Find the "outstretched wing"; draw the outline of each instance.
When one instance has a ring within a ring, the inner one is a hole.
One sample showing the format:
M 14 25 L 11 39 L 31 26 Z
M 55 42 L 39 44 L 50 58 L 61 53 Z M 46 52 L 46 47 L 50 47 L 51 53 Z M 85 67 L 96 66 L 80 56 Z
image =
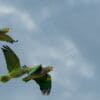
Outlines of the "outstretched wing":
M 11 42 L 9 43 L 18 42 L 16 41 L 11 37 L 8 35 L 6 34 L 9 32 L 9 28 L 4 28 L 0 30 L 0 40 L 2 41 Z
M 17 70 L 22 69 L 20 67 L 20 63 L 19 59 L 16 54 L 15 54 L 13 50 L 12 50 L 7 46 L 3 46 L 2 50 L 4 54 L 7 66 L 8 71 L 11 72 L 15 70 Z
M 4 41 L 12 43 L 16 42 L 18 41 L 16 41 L 11 37 L 5 34 L 0 34 L 0 41 Z
M 43 94 L 44 95 L 49 95 L 51 90 L 52 80 L 50 75 L 48 74 L 44 75 L 46 76 L 40 78 L 34 79 L 39 86 L 41 91 Z

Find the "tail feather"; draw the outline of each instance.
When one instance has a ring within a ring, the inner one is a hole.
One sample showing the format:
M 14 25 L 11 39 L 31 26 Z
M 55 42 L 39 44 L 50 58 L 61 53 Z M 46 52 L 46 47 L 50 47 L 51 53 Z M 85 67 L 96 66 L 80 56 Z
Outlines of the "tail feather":
M 25 83 L 26 82 L 30 81 L 30 78 L 26 77 L 22 79 Z
M 9 75 L 5 75 L 0 77 L 0 81 L 4 83 L 8 82 L 11 78 Z

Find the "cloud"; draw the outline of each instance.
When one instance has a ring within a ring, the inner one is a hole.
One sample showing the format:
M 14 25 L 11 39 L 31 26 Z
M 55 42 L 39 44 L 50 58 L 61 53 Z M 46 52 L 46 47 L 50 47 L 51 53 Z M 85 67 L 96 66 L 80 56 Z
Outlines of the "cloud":
M 34 30 L 35 27 L 36 29 L 36 25 L 31 17 L 28 13 L 24 13 L 20 12 L 17 11 L 17 15 L 20 17 L 23 22 L 24 26 L 25 24 L 26 26 L 29 30 Z
M 14 16 L 13 19 L 14 17 L 13 22 L 14 24 L 14 21 L 18 23 L 20 27 L 21 22 L 23 25 L 24 26 L 29 30 L 34 30 L 36 27 L 36 25 L 33 19 L 30 14 L 17 9 L 14 7 L 6 5 L 0 5 L 0 16 L 3 17 L 7 16 L 8 15 Z M 17 27 L 18 27 L 18 26 L 17 25 Z
M 75 73 L 75 70 L 78 74 L 79 72 L 79 75 L 84 76 L 86 78 L 94 78 L 91 76 L 94 76 L 94 68 L 93 70 L 94 66 L 93 66 L 88 62 L 87 62 L 83 56 L 82 56 L 80 51 L 79 51 L 77 47 L 73 41 L 68 39 L 64 39 L 62 43 L 64 43 L 61 45 L 63 45 L 61 50 L 59 51 L 58 47 L 57 49 L 56 47 L 53 51 L 50 51 L 52 52 L 48 54 L 54 55 L 52 57 L 57 59 L 61 59 L 59 61 L 63 62 L 64 63 L 66 67 L 65 67 L 68 71 L 68 73 Z
M 58 32 L 56 35 L 49 30 L 52 29 L 48 26 L 49 27 L 47 32 L 50 31 L 51 34 L 49 36 L 49 34 L 45 36 L 43 29 L 37 30 L 41 33 L 38 33 L 38 37 L 36 34 L 27 34 L 27 31 L 30 30 L 34 30 L 34 28 L 37 28 L 36 24 L 30 14 L 26 12 L 21 11 L 14 7 L 10 6 L 2 5 L 1 8 L 0 12 L 0 16 L 7 17 L 10 15 L 10 17 L 13 16 L 13 19 L 12 19 L 17 29 L 21 28 L 22 29 L 20 33 L 20 31 L 17 32 L 22 34 L 19 35 L 18 33 L 16 36 L 20 35 L 19 36 L 21 41 L 23 42 L 22 44 L 18 44 L 18 45 L 15 44 L 13 49 L 15 49 L 16 54 L 20 55 L 19 58 L 20 58 L 22 63 L 28 65 L 28 64 L 32 65 L 37 64 L 49 65 L 53 65 L 54 66 L 54 70 L 51 74 L 53 79 L 53 85 L 52 94 L 54 95 L 49 96 L 49 99 L 53 98 L 53 100 L 62 98 L 65 100 L 69 98 L 71 100 L 73 100 L 73 98 L 76 100 L 81 99 L 84 97 L 86 99 L 92 97 L 91 94 L 93 95 L 89 90 L 89 97 L 87 97 L 85 96 L 87 92 L 85 93 L 83 93 L 84 89 L 86 89 L 85 85 L 87 81 L 89 85 L 90 80 L 94 79 L 95 75 L 95 70 L 93 65 L 86 59 L 84 57 L 81 53 L 80 49 L 78 48 L 76 43 L 73 40 L 66 37 L 63 37 L 63 32 L 61 32 L 61 35 L 58 35 Z M 13 99 L 16 95 L 16 98 L 23 99 L 27 99 L 26 96 L 31 98 L 36 97 L 34 98 L 39 98 L 40 95 L 37 93 L 37 91 L 33 93 L 33 91 L 35 91 L 33 87 L 33 82 L 28 84 L 27 86 L 29 86 L 27 88 L 23 86 L 24 85 L 19 86 L 19 80 L 18 83 L 11 81 L 12 85 L 11 86 L 9 82 L 8 88 L 12 87 L 17 84 L 19 88 L 17 91 L 17 88 L 13 88 L 13 91 L 16 91 L 16 93 L 13 92 Z M 44 8 L 41 12 L 42 16 L 40 16 L 41 20 L 49 18 L 51 13 L 49 13 L 49 9 Z M 76 1 L 72 0 L 69 2 L 73 1 L 72 2 L 74 5 Z M 7 93 L 9 89 L 6 90 L 6 86 L 5 88 L 5 92 Z M 5 98 L 5 93 L 1 96 Z M 88 85 L 87 89 L 91 90 L 90 89 L 89 86 Z M 11 91 L 10 96 L 12 96 L 12 92 Z M 23 98 L 22 95 L 26 97 Z M 4 90 L 4 88 L 0 89 L 3 90 Z M 49 42 L 48 44 L 48 40 L 50 40 Z M 24 35 L 22 33 L 23 31 Z M 80 99 L 78 98 L 79 96 L 80 98 Z
M 95 75 L 95 70 L 93 66 L 92 65 L 88 65 L 88 63 L 86 64 L 84 63 L 80 68 L 80 72 L 82 76 L 88 78 L 86 79 L 91 78 L 93 78 Z
M 51 12 L 49 8 L 47 7 L 43 7 L 43 9 L 41 9 L 41 13 L 40 13 L 43 21 L 44 18 L 45 20 L 51 16 Z
M 76 6 L 82 4 L 86 4 L 97 3 L 100 1 L 98 0 L 68 0 L 67 3 L 71 6 Z
M 0 16 L 5 16 L 3 15 L 14 13 L 15 9 L 11 7 L 4 6 L 0 6 Z
M 60 46 L 56 48 L 57 47 L 52 47 L 52 49 L 49 47 L 42 47 L 44 48 L 48 48 L 48 53 L 50 56 L 48 57 L 42 52 L 44 56 L 44 59 L 47 58 L 45 59 L 52 60 L 52 59 L 56 62 L 52 63 L 54 64 L 54 73 L 52 73 L 53 78 L 54 82 L 57 86 L 57 88 L 61 88 L 60 89 L 58 94 L 61 96 L 59 97 L 65 97 L 65 99 L 64 100 L 67 98 L 71 98 L 75 95 L 74 94 L 79 92 L 80 91 L 80 87 L 85 83 L 79 83 L 82 81 L 89 80 L 87 81 L 94 79 L 95 75 L 95 73 L 94 66 L 90 64 L 90 63 L 85 60 L 85 59 L 81 54 L 81 53 L 73 41 L 68 39 L 63 39 L 63 42 L 62 40 L 60 41 L 62 45 L 62 47 L 60 44 Z M 56 91 L 58 91 L 57 89 Z M 43 49 L 42 50 L 43 52 Z

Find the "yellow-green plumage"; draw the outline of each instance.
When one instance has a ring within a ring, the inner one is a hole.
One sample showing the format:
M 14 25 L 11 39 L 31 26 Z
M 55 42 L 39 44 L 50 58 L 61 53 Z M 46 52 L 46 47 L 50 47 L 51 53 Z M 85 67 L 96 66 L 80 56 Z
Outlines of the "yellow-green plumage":
M 20 60 L 19 59 L 12 49 L 7 46 L 3 46 L 2 51 L 3 51 L 6 62 L 7 67 L 8 71 L 8 73 L 5 78 L 5 74 L 4 76 L 0 76 L 2 77 L 0 78 L 2 82 L 5 82 L 3 81 L 7 82 L 7 78 L 8 78 L 8 81 L 13 78 L 17 78 L 25 74 L 26 73 L 27 73 L 32 69 L 28 68 L 21 68 Z M 6 81 L 5 81 L 5 80 L 6 80 Z
M 18 41 L 16 41 L 10 36 L 6 34 L 8 33 L 10 29 L 8 28 L 2 28 L 4 29 L 0 29 L 0 41 L 5 41 L 11 43 L 16 42 Z
M 13 51 L 7 46 L 3 46 L 2 50 L 3 50 L 4 55 L 6 62 L 8 71 L 11 72 L 16 70 L 20 70 L 21 68 L 20 61 L 16 54 L 13 52 L 15 51 Z

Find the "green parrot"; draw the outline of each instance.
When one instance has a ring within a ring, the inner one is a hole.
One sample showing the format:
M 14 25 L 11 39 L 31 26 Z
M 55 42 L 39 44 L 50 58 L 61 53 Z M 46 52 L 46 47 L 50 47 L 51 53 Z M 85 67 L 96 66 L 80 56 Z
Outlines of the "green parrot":
M 52 81 L 51 77 L 48 73 L 53 70 L 53 67 L 52 66 L 48 66 L 44 68 L 43 69 L 42 65 L 38 65 L 40 66 L 34 66 L 36 67 L 32 69 L 28 74 L 29 75 L 24 78 L 23 79 L 24 82 L 29 82 L 27 81 L 33 80 L 38 84 L 43 95 L 49 95 L 51 90 L 52 82 Z
M 1 82 L 5 83 L 11 79 L 13 78 L 17 78 L 29 72 L 30 70 L 31 72 L 31 68 L 23 66 L 21 66 L 19 58 L 17 56 L 12 49 L 11 49 L 7 46 L 3 46 L 2 51 L 3 51 L 7 66 L 8 72 L 8 74 L 0 77 Z
M 6 34 L 8 33 L 10 29 L 8 28 L 2 28 L 4 29 L 0 29 L 0 41 L 5 41 L 11 43 L 18 42 L 18 40 L 15 41 L 13 38 Z
M 25 74 L 28 74 L 25 78 L 21 79 L 25 82 L 29 82 L 27 81 L 33 80 L 40 86 L 40 90 L 41 90 L 43 94 L 48 94 L 46 95 L 50 94 L 51 88 L 51 82 L 52 84 L 51 80 L 52 80 L 50 75 L 48 73 L 53 70 L 53 67 L 52 66 L 42 67 L 41 63 L 40 65 L 38 65 L 31 67 L 25 66 L 27 65 L 22 66 L 20 65 L 20 61 L 16 54 L 15 54 L 13 50 L 6 45 L 7 46 L 3 46 L 2 48 L 2 52 L 3 51 L 7 66 L 8 72 L 8 74 L 0 77 L 0 81 L 4 83 L 5 83 L 12 79 L 13 78 L 18 78 Z

